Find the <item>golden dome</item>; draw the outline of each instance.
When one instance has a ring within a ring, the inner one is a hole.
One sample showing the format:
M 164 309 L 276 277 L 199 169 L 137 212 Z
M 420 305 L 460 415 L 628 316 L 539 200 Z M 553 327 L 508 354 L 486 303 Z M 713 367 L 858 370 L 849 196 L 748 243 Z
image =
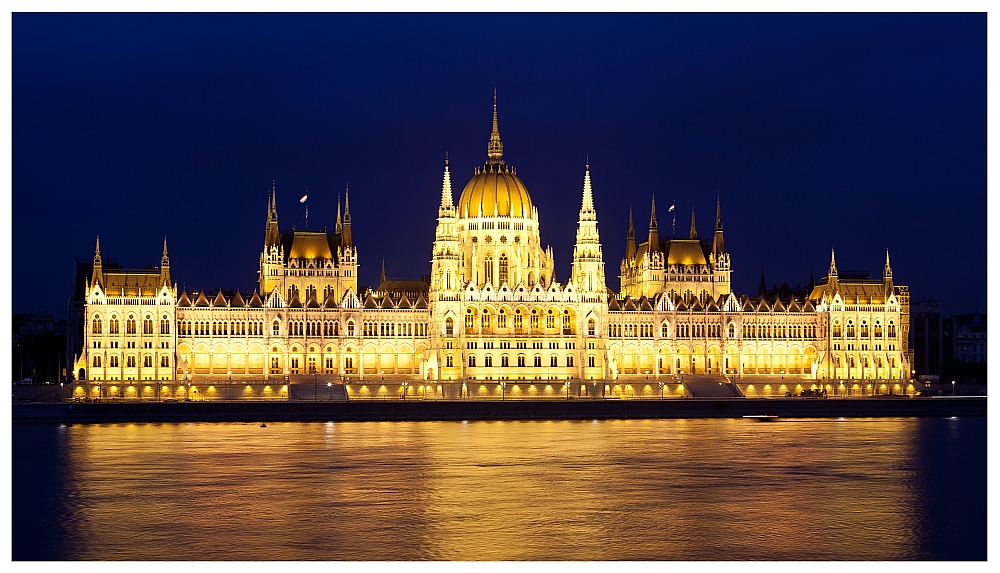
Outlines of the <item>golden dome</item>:
M 493 127 L 488 147 L 489 160 L 483 168 L 477 170 L 475 175 L 464 188 L 458 203 L 458 215 L 462 217 L 497 216 L 530 218 L 532 214 L 532 204 L 527 189 L 516 175 L 516 170 L 505 164 L 502 158 L 502 147 L 498 126 L 496 104 L 496 97 L 494 93 Z
M 458 213 L 459 217 L 497 216 L 530 218 L 532 213 L 532 203 L 526 187 L 513 171 L 506 165 L 489 164 L 477 172 L 464 188 L 458 204 Z

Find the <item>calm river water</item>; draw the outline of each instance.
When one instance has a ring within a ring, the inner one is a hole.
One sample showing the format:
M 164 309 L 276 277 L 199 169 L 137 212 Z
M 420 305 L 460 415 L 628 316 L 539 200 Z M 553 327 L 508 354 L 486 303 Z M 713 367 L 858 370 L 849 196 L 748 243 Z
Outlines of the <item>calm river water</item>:
M 695 420 L 363 423 L 183 424 L 13 425 L 13 559 L 170 560 L 815 560 L 986 559 L 986 418 L 956 419 L 792 420 L 767 423 L 739 420 Z

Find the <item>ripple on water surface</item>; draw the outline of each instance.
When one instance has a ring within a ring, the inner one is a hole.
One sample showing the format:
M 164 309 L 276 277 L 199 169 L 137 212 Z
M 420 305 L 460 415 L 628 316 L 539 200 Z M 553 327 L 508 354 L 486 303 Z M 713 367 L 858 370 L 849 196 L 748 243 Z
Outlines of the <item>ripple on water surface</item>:
M 952 446 L 962 432 L 982 441 L 982 520 L 985 531 L 985 419 L 940 420 L 897 419 L 893 420 L 808 420 L 766 423 L 744 420 L 687 420 L 359 423 L 192 424 L 130 424 L 15 427 L 15 559 L 460 560 L 942 559 L 985 558 L 985 539 L 970 542 L 969 554 L 945 554 L 926 539 L 946 529 L 934 488 L 943 483 L 935 457 L 961 456 L 974 474 L 979 462 Z M 49 527 L 34 537 L 54 537 L 36 547 L 26 539 L 34 522 L 25 515 L 34 495 Z M 52 483 L 25 482 L 52 471 Z M 53 456 L 40 456 L 38 448 L 52 448 Z M 28 529 L 18 538 L 19 519 Z M 975 510 L 978 497 L 965 500 Z

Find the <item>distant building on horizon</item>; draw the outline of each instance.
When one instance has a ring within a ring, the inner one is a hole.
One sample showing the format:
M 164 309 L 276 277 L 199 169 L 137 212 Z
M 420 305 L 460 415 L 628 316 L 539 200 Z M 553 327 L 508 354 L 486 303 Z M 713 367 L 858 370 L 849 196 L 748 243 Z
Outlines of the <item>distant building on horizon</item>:
M 725 244 L 720 200 L 708 238 L 699 236 L 693 211 L 687 236 L 660 236 L 653 201 L 646 240 L 637 243 L 631 215 L 620 272 L 621 293 L 608 289 L 589 164 L 585 166 L 571 276 L 560 282 L 556 276 L 553 249 L 542 245 L 538 211 L 515 168 L 504 162 L 495 103 L 487 157 L 453 204 L 450 169 L 446 158 L 429 276 L 418 279 L 386 279 L 384 264 L 379 287 L 358 291 L 359 251 L 352 238 L 349 198 L 345 191 L 343 215 L 339 205 L 334 231 L 279 230 L 274 186 L 269 199 L 257 286 L 253 292 L 178 290 L 170 275 L 166 240 L 159 266 L 128 270 L 102 262 L 99 241 L 88 277 L 83 278 L 84 303 L 78 313 L 71 305 L 71 325 L 83 321 L 83 342 L 75 349 L 75 376 L 89 382 L 162 380 L 176 393 L 185 386 L 261 380 L 346 382 L 351 397 L 416 393 L 444 397 L 516 392 L 523 396 L 627 397 L 688 377 L 758 381 L 772 393 L 798 382 L 877 381 L 898 391 L 911 377 L 909 289 L 895 285 L 887 251 L 882 277 L 838 270 L 833 252 L 827 275 L 803 287 L 762 287 L 756 296 L 733 294 L 730 283 L 731 261 Z M 75 289 L 87 269 L 78 263 Z

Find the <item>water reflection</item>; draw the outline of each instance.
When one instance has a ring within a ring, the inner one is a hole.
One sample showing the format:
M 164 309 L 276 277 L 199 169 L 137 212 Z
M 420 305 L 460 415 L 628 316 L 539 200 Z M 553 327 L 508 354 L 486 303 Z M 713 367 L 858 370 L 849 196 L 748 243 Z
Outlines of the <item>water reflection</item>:
M 76 425 L 59 430 L 64 458 L 51 469 L 64 476 L 53 515 L 61 527 L 52 559 L 240 559 L 458 560 L 753 559 L 901 559 L 934 557 L 919 544 L 930 521 L 919 498 L 926 470 L 913 446 L 914 431 L 926 420 L 813 420 L 765 423 L 741 420 L 679 420 L 496 422 L 335 423 L 211 424 L 148 424 Z

